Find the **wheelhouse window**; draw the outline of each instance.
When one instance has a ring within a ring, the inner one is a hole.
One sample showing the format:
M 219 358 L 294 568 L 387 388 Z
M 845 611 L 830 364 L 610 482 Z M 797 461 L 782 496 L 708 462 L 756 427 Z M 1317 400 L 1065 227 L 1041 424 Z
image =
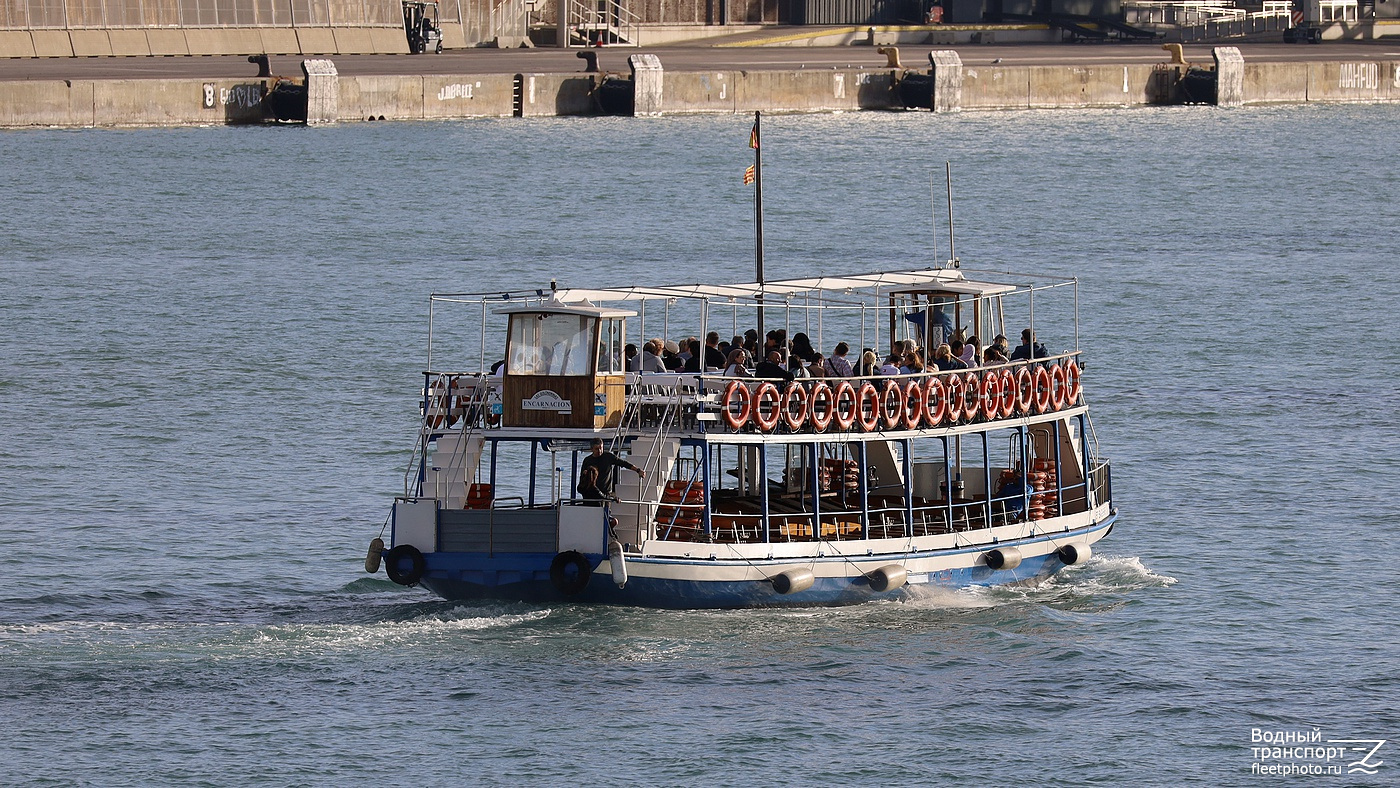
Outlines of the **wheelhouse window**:
M 561 313 L 518 313 L 511 316 L 510 331 L 510 351 L 507 370 L 510 375 L 549 375 L 582 376 L 591 374 L 596 343 L 594 331 L 598 320 L 593 316 Z
M 620 318 L 603 319 L 600 324 L 601 340 L 601 347 L 597 363 L 597 371 L 601 373 L 623 373 L 623 329 L 624 321 Z

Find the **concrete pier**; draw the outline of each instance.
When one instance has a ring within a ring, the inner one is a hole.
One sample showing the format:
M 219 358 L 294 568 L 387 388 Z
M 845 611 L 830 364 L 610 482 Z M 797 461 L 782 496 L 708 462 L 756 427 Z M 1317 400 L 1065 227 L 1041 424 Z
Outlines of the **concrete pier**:
M 0 65 L 0 127 L 68 127 L 200 125 L 259 122 L 259 100 L 272 81 L 254 77 L 185 75 L 160 78 L 121 76 L 122 64 L 166 63 L 166 74 L 197 66 L 210 71 L 253 72 L 245 58 L 222 58 L 7 61 Z M 488 70 L 425 74 L 364 72 L 453 64 L 461 61 L 405 56 L 388 62 L 387 68 L 369 69 L 353 58 L 334 57 L 316 91 L 317 122 L 585 115 L 597 112 L 590 93 L 599 75 L 582 73 L 582 63 L 555 55 L 531 60 L 500 58 L 506 64 L 542 63 L 556 68 L 498 74 Z M 893 86 L 905 71 L 887 66 L 872 47 L 844 47 L 825 50 L 801 49 L 819 63 L 822 57 L 870 62 L 815 67 L 803 61 L 797 68 L 755 56 L 748 67 L 702 67 L 692 51 L 656 49 L 655 65 L 647 65 L 641 112 L 652 115 L 854 111 L 903 109 Z M 935 71 L 936 108 L 943 111 L 1141 106 L 1162 103 L 1161 68 L 1149 60 L 1167 61 L 1167 54 L 1153 47 L 1062 47 L 1064 62 L 1016 64 L 1012 56 L 978 48 L 950 50 L 913 49 L 902 58 L 905 64 L 923 63 L 918 72 Z M 1400 55 L 1387 47 L 1354 45 L 1339 59 L 1318 59 L 1320 47 L 1310 48 L 1308 60 L 1255 60 L 1246 46 L 1222 58 L 1203 46 L 1188 57 L 1200 65 L 1228 64 L 1226 102 L 1233 105 L 1309 102 L 1400 102 Z M 11 78 L 15 63 L 50 63 L 54 77 Z M 605 56 L 621 61 L 634 51 L 606 51 Z M 58 77 L 65 65 L 87 78 Z M 1122 52 L 1138 62 L 1112 62 Z M 1031 50 L 1004 47 L 994 51 L 1018 53 Z M 294 64 L 282 57 L 279 71 Z

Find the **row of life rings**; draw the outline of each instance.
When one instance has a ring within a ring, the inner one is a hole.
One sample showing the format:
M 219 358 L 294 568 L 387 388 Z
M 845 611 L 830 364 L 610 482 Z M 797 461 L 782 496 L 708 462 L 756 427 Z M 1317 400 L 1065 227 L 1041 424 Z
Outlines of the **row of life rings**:
M 943 426 L 982 419 L 989 420 L 1054 412 L 1078 404 L 1082 393 L 1080 368 L 1072 358 L 1063 364 L 996 368 L 901 381 L 893 378 L 857 381 L 843 380 L 833 385 L 821 380 L 807 386 L 797 382 L 780 391 L 773 382 L 762 382 L 751 390 L 743 380 L 730 381 L 722 395 L 720 415 L 729 430 L 740 431 L 750 424 L 765 433 L 774 431 L 780 423 L 794 433 L 810 424 L 814 432 L 824 432 L 833 424 L 843 432 L 858 427 L 861 432 Z

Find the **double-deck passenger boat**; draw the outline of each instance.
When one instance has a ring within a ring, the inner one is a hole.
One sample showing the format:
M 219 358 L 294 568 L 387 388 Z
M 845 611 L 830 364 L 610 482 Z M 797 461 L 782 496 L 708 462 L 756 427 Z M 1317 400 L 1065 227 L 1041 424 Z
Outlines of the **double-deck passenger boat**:
M 1087 559 L 1115 522 L 1108 462 L 1100 456 L 1081 383 L 1077 281 L 1022 274 L 976 274 L 949 267 L 739 284 L 536 290 L 431 296 L 429 355 L 420 404 L 421 418 L 403 495 L 394 501 L 387 537 L 373 542 L 366 568 L 375 573 L 382 560 L 392 581 L 424 586 L 447 599 L 571 600 L 675 608 L 845 604 L 897 597 L 921 586 L 953 587 L 1034 582 Z M 763 325 L 807 334 L 818 349 L 842 342 L 884 354 L 906 339 L 931 352 L 955 326 L 979 337 L 1019 336 L 1024 325 L 1073 348 L 1003 364 L 914 374 L 776 379 L 725 377 L 721 371 L 642 373 L 624 371 L 624 349 L 633 337 L 732 334 Z M 613 497 L 591 501 L 578 495 L 579 471 L 594 439 L 645 475 L 620 468 Z

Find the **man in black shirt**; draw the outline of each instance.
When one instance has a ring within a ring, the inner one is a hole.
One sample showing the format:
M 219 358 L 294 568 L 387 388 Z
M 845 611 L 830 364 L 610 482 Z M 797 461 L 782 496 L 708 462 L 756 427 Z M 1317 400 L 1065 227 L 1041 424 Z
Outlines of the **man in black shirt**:
M 593 439 L 591 446 L 591 454 L 581 463 L 579 492 L 587 498 L 594 500 L 606 499 L 615 500 L 614 492 L 616 468 L 621 467 L 627 468 L 637 473 L 642 478 L 646 477 L 645 471 L 630 463 L 619 458 L 613 453 L 604 451 L 604 445 L 602 439 Z
M 780 379 L 786 381 L 793 381 L 793 375 L 782 364 L 782 355 L 776 349 L 768 353 L 766 360 L 760 362 L 755 366 L 753 377 L 757 378 Z

